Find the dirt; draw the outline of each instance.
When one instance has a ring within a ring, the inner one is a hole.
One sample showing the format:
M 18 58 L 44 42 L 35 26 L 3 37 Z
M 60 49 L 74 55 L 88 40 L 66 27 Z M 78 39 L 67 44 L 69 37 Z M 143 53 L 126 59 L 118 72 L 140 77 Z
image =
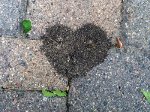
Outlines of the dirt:
M 107 56 L 107 52 L 112 46 L 111 40 L 107 38 L 107 35 L 105 31 L 104 31 L 99 27 L 89 23 L 90 24 L 86 24 L 74 31 L 70 28 L 69 27 L 58 24 L 48 28 L 47 27 L 46 34 L 41 37 L 42 39 L 43 45 L 41 48 L 42 51 L 46 56 L 48 60 L 53 66 L 57 71 L 60 74 L 66 77 L 71 78 L 79 76 L 85 76 L 87 72 L 97 65 L 103 62 L 104 60 Z

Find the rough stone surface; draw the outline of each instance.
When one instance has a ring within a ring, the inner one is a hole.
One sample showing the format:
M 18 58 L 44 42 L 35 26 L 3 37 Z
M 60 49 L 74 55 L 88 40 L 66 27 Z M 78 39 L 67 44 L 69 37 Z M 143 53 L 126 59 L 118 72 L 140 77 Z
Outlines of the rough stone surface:
M 40 92 L 36 92 L 20 91 L 0 91 L 0 111 L 3 112 L 66 112 L 66 100 L 65 96 L 64 98 L 55 97 L 51 98 L 43 97 L 41 93 Z
M 150 90 L 150 37 L 149 39 L 150 31 L 150 4 L 149 0 L 122 0 L 124 3 L 124 7 L 122 17 L 123 20 L 120 28 L 119 24 L 121 17 L 120 19 L 121 0 L 82 0 L 78 1 L 72 0 L 57 0 L 53 1 L 49 0 L 29 0 L 26 19 L 27 18 L 31 19 L 33 24 L 33 28 L 29 36 L 32 39 L 38 39 L 46 33 L 46 28 L 50 28 L 57 23 L 58 24 L 62 24 L 67 26 L 76 32 L 84 24 L 91 23 L 96 25 L 107 31 L 108 37 L 122 35 L 122 39 L 124 42 L 124 48 L 120 49 L 114 48 L 110 49 L 109 54 L 105 61 L 89 71 L 85 77 L 72 78 L 72 81 L 67 105 L 70 112 L 83 112 L 81 111 L 90 112 L 105 112 L 109 111 L 114 112 L 149 112 L 150 108 L 149 104 L 145 99 L 140 91 L 140 89 Z M 62 89 L 66 88 L 67 83 L 67 79 L 61 77 L 54 68 L 53 66 L 40 51 L 40 47 L 43 43 L 40 41 L 21 39 L 10 39 L 1 37 L 0 42 L 0 85 L 7 88 L 30 89 L 40 89 L 43 87 L 58 88 Z M 0 91 L 0 109 L 2 112 L 9 111 L 34 111 L 38 109 L 45 112 L 54 111 L 66 111 L 66 98 L 47 99 L 37 92 L 6 91 Z M 21 16 L 18 10 L 23 2 L 16 0 L 12 1 L 4 0 L 0 0 L 0 7 L 2 16 L 0 18 L 0 35 L 17 35 L 19 31 L 19 21 Z M 81 46 L 83 41 L 83 46 L 87 44 L 85 32 L 83 32 L 81 42 L 77 48 Z M 58 48 L 65 49 L 68 44 L 60 44 L 65 46 L 60 46 L 58 44 L 54 44 Z M 57 34 L 55 40 L 61 43 L 61 38 Z M 82 49 L 76 54 L 88 53 Z M 9 20 L 5 24 L 4 20 Z M 93 48 L 94 44 L 90 44 Z M 10 9 L 6 11 L 7 7 Z M 14 11 L 16 13 L 10 13 Z M 93 43 L 90 40 L 89 43 Z M 54 48 L 55 46 L 50 46 Z
M 150 14 L 150 4 L 149 0 L 124 0 L 123 21 L 121 27 L 122 29 L 121 34 L 123 35 L 122 38 L 124 40 L 124 48 L 120 49 L 114 48 L 110 49 L 109 54 L 107 58 L 103 63 L 95 67 L 88 73 L 86 77 L 76 79 L 72 80 L 72 84 L 70 89 L 69 100 L 69 112 L 83 112 L 81 111 L 89 112 L 93 111 L 96 112 L 109 112 L 107 111 L 116 112 L 150 112 L 150 105 L 145 99 L 140 91 L 142 89 L 150 91 L 150 35 Z
M 117 31 L 118 31 L 120 19 L 121 0 L 76 0 L 52 0 L 29 0 L 29 4 L 27 8 L 27 18 L 31 19 L 33 26 L 32 30 L 29 35 L 31 39 L 36 39 L 40 38 L 43 34 L 45 34 L 47 26 L 48 27 L 50 27 L 56 24 L 61 24 L 69 27 L 73 30 L 75 30 L 87 23 L 92 23 L 102 28 L 107 31 L 108 36 L 114 36 L 119 35 Z
M 16 36 L 20 35 L 20 24 L 21 20 L 25 17 L 26 3 L 27 0 L 0 0 L 0 35 L 7 36 L 14 36 L 18 37 Z
M 18 39 L 1 37 L 0 40 L 0 85 L 4 87 L 4 88 L 33 89 L 40 89 L 44 87 L 49 87 L 50 89 L 55 88 L 65 89 L 67 85 L 67 78 L 60 76 L 54 68 L 48 61 L 46 57 L 42 52 L 40 48 L 41 45 L 42 47 L 42 41 L 38 40 Z

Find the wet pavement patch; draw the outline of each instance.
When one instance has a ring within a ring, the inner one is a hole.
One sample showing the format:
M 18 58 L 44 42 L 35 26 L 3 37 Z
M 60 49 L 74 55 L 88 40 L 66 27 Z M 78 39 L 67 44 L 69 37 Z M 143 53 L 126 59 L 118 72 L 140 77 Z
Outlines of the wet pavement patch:
M 81 76 L 85 76 L 88 71 L 99 64 L 102 63 L 107 56 L 107 52 L 112 46 L 111 42 L 107 37 L 107 36 L 106 32 L 102 30 L 99 26 L 96 26 L 92 24 L 86 24 L 74 31 L 66 26 L 65 26 L 58 24 L 53 26 L 46 29 L 46 34 L 40 38 L 42 38 L 43 45 L 41 47 L 41 51 L 44 52 L 44 53 L 48 60 L 53 66 L 57 71 L 60 74 L 70 79 L 74 77 Z

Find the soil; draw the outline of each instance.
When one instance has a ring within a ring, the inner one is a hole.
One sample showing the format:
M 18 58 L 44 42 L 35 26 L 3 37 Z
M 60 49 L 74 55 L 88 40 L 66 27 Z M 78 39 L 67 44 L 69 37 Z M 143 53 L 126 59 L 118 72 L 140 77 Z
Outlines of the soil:
M 89 23 L 90 24 L 86 24 L 74 31 L 72 29 L 62 25 L 58 24 L 53 26 L 46 29 L 46 34 L 41 37 L 42 38 L 43 46 L 41 46 L 41 49 L 44 53 L 48 60 L 53 66 L 57 71 L 60 74 L 71 79 L 75 77 L 81 76 L 85 76 L 88 71 L 99 64 L 102 63 L 107 56 L 107 51 L 112 47 L 112 43 L 111 42 L 107 37 L 107 35 L 105 31 L 103 31 L 100 27 Z

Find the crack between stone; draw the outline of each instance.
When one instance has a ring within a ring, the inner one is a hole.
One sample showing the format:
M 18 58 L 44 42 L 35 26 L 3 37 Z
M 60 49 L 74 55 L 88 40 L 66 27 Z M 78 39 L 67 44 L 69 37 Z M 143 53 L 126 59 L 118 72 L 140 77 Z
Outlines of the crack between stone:
M 68 82 L 67 87 L 69 87 L 66 99 L 66 108 L 67 108 L 66 112 L 69 112 L 69 106 L 70 108 L 69 99 L 69 93 L 71 85 L 72 79 L 73 78 L 68 78 Z

